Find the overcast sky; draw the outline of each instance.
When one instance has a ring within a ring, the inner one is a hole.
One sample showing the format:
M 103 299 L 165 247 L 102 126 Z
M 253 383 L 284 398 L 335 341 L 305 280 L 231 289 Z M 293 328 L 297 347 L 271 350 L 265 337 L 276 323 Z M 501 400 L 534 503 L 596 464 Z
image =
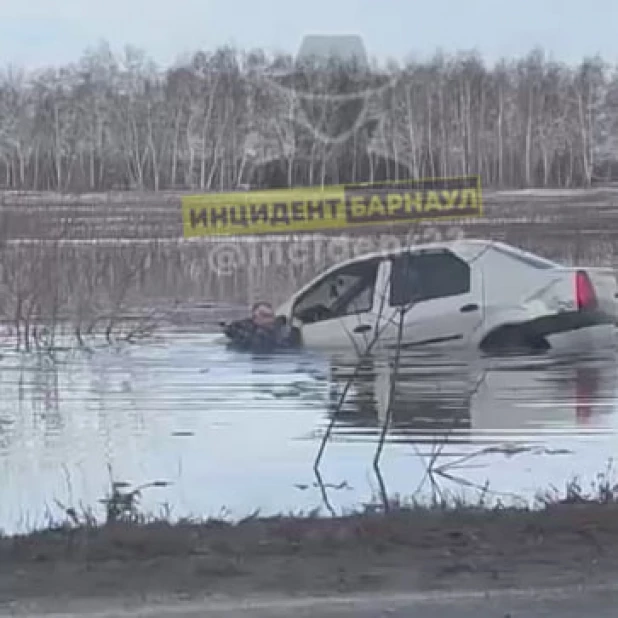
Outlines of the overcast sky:
M 212 49 L 225 43 L 244 48 L 262 47 L 270 51 L 285 50 L 295 54 L 305 34 L 360 34 L 370 55 L 381 60 L 390 57 L 402 60 L 411 55 L 424 58 L 441 48 L 448 51 L 477 48 L 490 63 L 502 56 L 520 56 L 539 44 L 558 60 L 575 63 L 584 56 L 599 53 L 609 62 L 618 62 L 618 0 L 520 0 L 508 2 L 492 0 L 432 0 L 428 3 L 411 0 L 312 0 L 305 2 L 281 0 L 0 0 L 0 64 L 15 64 L 31 68 L 76 60 L 85 48 L 106 39 L 117 52 L 127 43 L 144 49 L 161 65 L 169 64 L 185 53 L 198 48 Z

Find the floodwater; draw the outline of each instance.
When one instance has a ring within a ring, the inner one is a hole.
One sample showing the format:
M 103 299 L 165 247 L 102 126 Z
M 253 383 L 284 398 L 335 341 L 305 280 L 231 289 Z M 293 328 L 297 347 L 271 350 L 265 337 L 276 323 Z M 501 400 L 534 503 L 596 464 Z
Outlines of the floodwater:
M 206 323 L 216 323 L 222 303 L 239 303 L 242 312 L 259 297 L 278 303 L 340 256 L 318 239 L 305 264 L 291 263 L 296 240 L 256 241 L 256 253 L 236 238 L 231 271 L 219 268 L 222 248 L 213 242 L 182 242 L 177 197 L 130 194 L 116 198 L 67 200 L 66 196 L 24 196 L 14 203 L 5 196 L 1 211 L 5 246 L 4 263 L 14 282 L 29 281 L 38 295 L 38 282 L 53 280 L 69 316 L 80 315 L 92 282 L 98 281 L 96 300 L 116 297 L 118 281 L 127 281 L 127 303 L 174 310 L 176 329 L 151 342 L 122 348 L 57 354 L 57 360 L 0 349 L 0 528 L 8 533 L 31 530 L 63 517 L 63 506 L 104 516 L 102 500 L 110 493 L 110 467 L 114 479 L 134 486 L 161 480 L 166 485 L 144 489 L 140 506 L 145 513 L 176 517 L 244 516 L 260 508 L 263 513 L 357 508 L 387 496 L 426 500 L 446 494 L 476 500 L 533 500 L 538 491 L 563 488 L 577 475 L 586 491 L 617 450 L 616 356 L 558 362 L 544 357 L 495 360 L 403 357 L 392 406 L 393 418 L 377 471 L 372 464 L 389 401 L 390 371 L 380 358 L 366 364 L 340 407 L 316 477 L 313 464 L 356 359 L 327 358 L 309 354 L 261 359 L 230 353 L 203 332 Z M 466 237 L 495 238 L 558 261 L 618 268 L 615 190 L 600 193 L 521 193 L 485 198 L 486 217 L 459 222 Z M 450 236 L 451 221 L 416 229 L 422 242 Z M 231 307 L 223 308 L 226 317 L 237 317 Z M 177 304 L 192 305 L 185 314 Z M 283 258 L 272 250 L 281 244 Z M 366 238 L 377 242 L 375 229 Z
M 160 480 L 168 485 L 144 489 L 140 505 L 144 512 L 172 517 L 245 516 L 259 508 L 263 514 L 331 508 L 337 512 L 379 502 L 381 494 L 426 500 L 436 491 L 477 501 L 484 486 L 486 501 L 532 500 L 537 492 L 555 487 L 561 490 L 577 474 L 586 490 L 615 453 L 618 427 L 618 367 L 615 356 L 559 361 L 542 356 L 505 359 L 451 359 L 436 357 L 403 357 L 392 407 L 392 425 L 383 448 L 377 473 L 372 463 L 388 405 L 390 369 L 380 358 L 368 361 L 352 384 L 338 412 L 316 476 L 312 465 L 340 397 L 353 372 L 353 360 L 306 353 L 264 358 L 230 352 L 217 342 L 217 336 L 170 331 L 147 343 L 115 349 L 67 353 L 55 359 L 4 351 L 0 363 L 0 467 L 0 526 L 7 534 L 34 529 L 63 517 L 61 505 L 105 515 L 101 501 L 110 491 L 110 476 L 133 486 Z

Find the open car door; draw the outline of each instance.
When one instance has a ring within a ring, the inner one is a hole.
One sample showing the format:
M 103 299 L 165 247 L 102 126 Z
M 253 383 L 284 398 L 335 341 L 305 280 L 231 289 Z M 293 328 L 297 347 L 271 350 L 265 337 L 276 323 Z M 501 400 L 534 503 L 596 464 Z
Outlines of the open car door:
M 307 348 L 340 350 L 364 353 L 374 338 L 376 327 L 383 312 L 388 281 L 388 265 L 383 257 L 375 256 L 366 259 L 350 261 L 326 273 L 305 290 L 294 302 L 291 313 L 293 323 L 300 328 L 302 342 Z

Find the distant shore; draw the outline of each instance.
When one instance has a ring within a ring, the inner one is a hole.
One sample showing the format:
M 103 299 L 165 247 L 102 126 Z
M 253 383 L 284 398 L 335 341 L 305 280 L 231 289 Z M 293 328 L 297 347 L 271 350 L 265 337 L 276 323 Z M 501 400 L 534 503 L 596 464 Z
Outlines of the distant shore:
M 181 206 L 183 196 L 203 191 L 124 191 L 100 193 L 66 194 L 54 192 L 18 192 L 0 191 L 0 241 L 19 244 L 52 241 L 62 244 L 119 243 L 175 243 L 184 239 Z M 319 233 L 328 236 L 346 234 L 354 236 L 384 234 L 405 235 L 411 229 L 435 227 L 445 230 L 459 226 L 465 228 L 466 235 L 484 237 L 490 234 L 504 234 L 510 228 L 541 227 L 559 235 L 572 234 L 585 223 L 597 231 L 610 232 L 618 228 L 618 210 L 613 206 L 618 200 L 618 186 L 609 185 L 583 189 L 560 189 L 482 190 L 483 213 L 481 217 L 462 218 L 456 220 L 434 219 L 404 224 L 384 224 L 353 228 L 337 228 Z M 289 231 L 280 229 L 274 238 L 294 240 Z M 199 244 L 213 242 L 213 238 L 189 239 Z M 237 236 L 233 239 L 254 242 L 255 236 Z M 259 235 L 259 241 L 270 241 L 273 237 Z M 224 243 L 230 237 L 222 237 Z

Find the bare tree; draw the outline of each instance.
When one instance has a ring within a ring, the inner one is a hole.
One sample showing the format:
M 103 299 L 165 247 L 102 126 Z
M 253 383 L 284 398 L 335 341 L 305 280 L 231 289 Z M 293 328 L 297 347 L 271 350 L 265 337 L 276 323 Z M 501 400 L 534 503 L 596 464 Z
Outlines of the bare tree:
M 335 182 L 355 182 L 413 176 L 480 174 L 486 186 L 588 186 L 598 177 L 613 178 L 616 163 L 614 137 L 616 126 L 616 80 L 600 58 L 586 58 L 576 67 L 549 61 L 538 48 L 521 61 L 504 61 L 489 69 L 478 55 L 462 54 L 450 57 L 439 54 L 427 62 L 379 68 L 380 73 L 397 78 L 397 87 L 374 110 L 384 121 L 378 132 L 363 125 L 351 134 L 348 141 L 334 145 L 323 141 L 303 123 L 294 89 L 271 88 L 263 74 L 292 70 L 291 57 L 281 55 L 270 58 L 262 51 L 241 52 L 230 48 L 195 52 L 189 61 L 160 71 L 143 51 L 130 48 L 116 58 L 106 44 L 87 51 L 73 64 L 36 73 L 9 67 L 0 75 L 0 185 L 12 190 L 101 191 L 123 188 L 158 191 L 169 189 L 229 190 L 246 184 L 291 186 Z M 317 100 L 313 109 L 304 104 L 313 121 L 335 135 L 348 125 L 356 111 Z M 306 74 L 308 88 L 322 88 L 325 76 L 315 71 Z M 344 92 L 354 80 L 342 72 L 335 90 Z M 255 163 L 272 162 L 256 170 Z

